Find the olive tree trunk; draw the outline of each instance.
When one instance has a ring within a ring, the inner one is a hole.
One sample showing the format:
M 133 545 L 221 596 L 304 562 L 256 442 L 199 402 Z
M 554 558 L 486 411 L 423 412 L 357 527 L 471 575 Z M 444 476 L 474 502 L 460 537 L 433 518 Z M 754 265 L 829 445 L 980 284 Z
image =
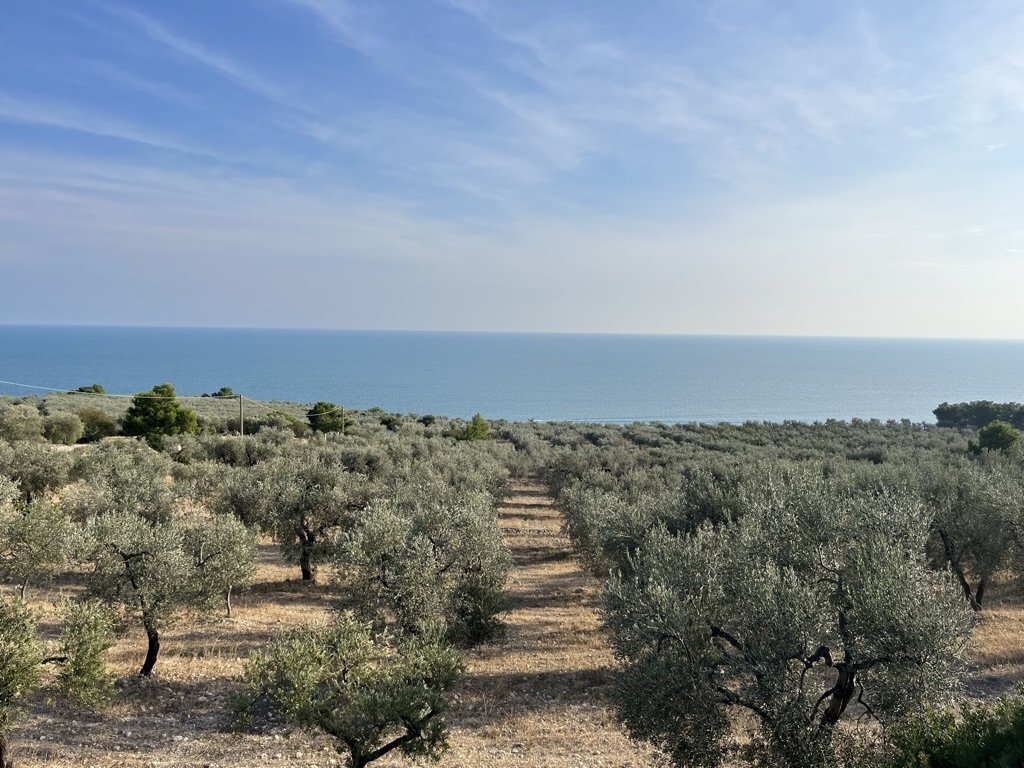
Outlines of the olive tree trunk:
M 148 639 L 147 654 L 144 663 L 139 673 L 142 676 L 150 676 L 157 660 L 160 647 L 159 633 L 156 629 L 147 628 L 147 641 Z
M 309 534 L 302 539 L 299 561 L 299 563 L 303 581 L 314 583 L 316 582 L 316 566 L 313 561 L 313 549 L 316 543 L 314 535 Z

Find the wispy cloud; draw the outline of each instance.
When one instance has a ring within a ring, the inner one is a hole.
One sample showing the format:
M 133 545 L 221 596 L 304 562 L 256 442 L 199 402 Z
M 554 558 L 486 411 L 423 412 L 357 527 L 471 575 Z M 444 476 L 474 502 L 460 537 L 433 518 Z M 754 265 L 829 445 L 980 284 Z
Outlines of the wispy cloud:
M 116 5 L 105 5 L 101 7 L 111 16 L 136 29 L 154 41 L 166 47 L 185 59 L 211 70 L 243 89 L 284 106 L 303 109 L 290 99 L 286 88 L 226 55 L 176 32 L 152 17 L 128 6 Z
M 370 32 L 365 24 L 361 22 L 359 6 L 354 5 L 346 0 L 283 0 L 292 6 L 313 16 L 335 37 L 348 47 L 370 56 L 380 55 L 384 47 L 380 38 Z
M 60 32 L 77 44 L 60 50 L 50 29 L 1 62 L 15 73 L 0 103 L 0 260 L 68 264 L 80 254 L 141 276 L 149 259 L 170 258 L 228 290 L 237 271 L 248 275 L 253 318 L 264 308 L 310 325 L 320 311 L 334 324 L 517 327 L 515 302 L 531 305 L 531 327 L 650 330 L 741 331 L 773 317 L 772 331 L 800 331 L 800 312 L 836 319 L 831 332 L 871 332 L 861 304 L 867 294 L 917 323 L 951 324 L 936 296 L 956 297 L 982 282 L 969 267 L 982 263 L 1010 307 L 1021 271 L 1019 147 L 1009 139 L 1024 129 L 1024 59 L 1017 50 L 1024 12 L 1004 2 L 980 2 L 968 12 L 951 0 L 915 12 L 868 0 L 836 10 L 753 1 L 702 4 L 652 3 L 642 14 L 613 3 L 465 0 L 399 4 L 330 0 L 275 0 L 245 5 L 247 34 L 224 35 L 211 22 L 220 10 L 96 0 L 89 13 L 23 14 L 42 27 L 60 16 Z M 471 305 L 447 299 L 459 288 L 473 296 Z M 337 303 L 337 285 L 360 285 Z M 294 273 L 317 275 L 311 286 Z
M 85 59 L 80 62 L 81 69 L 88 75 L 98 77 L 120 86 L 153 96 L 169 103 L 192 107 L 200 106 L 201 102 L 194 94 L 168 83 L 143 77 L 119 67 L 100 61 Z
M 11 123 L 17 123 L 57 128 L 101 137 L 118 139 L 159 149 L 210 157 L 217 155 L 210 150 L 140 126 L 66 104 L 46 104 L 28 101 L 0 92 L 0 120 Z

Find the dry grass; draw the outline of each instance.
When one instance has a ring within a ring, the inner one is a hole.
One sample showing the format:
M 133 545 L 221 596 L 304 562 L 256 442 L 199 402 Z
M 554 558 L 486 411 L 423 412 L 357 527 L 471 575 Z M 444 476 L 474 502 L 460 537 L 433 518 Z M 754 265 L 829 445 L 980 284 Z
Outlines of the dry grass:
M 1021 585 L 1013 580 L 1006 579 L 993 585 L 986 598 L 985 609 L 978 614 L 978 622 L 973 634 L 971 652 L 976 665 L 968 681 L 968 694 L 977 698 L 987 698 L 1007 693 L 1024 681 L 1024 607 L 1020 599 Z
M 502 640 L 466 653 L 467 673 L 457 689 L 451 714 L 451 748 L 441 765 L 468 768 L 521 765 L 552 768 L 650 766 L 657 763 L 649 752 L 629 742 L 603 701 L 611 655 L 599 631 L 595 608 L 600 585 L 581 570 L 561 529 L 561 517 L 540 488 L 517 485 L 501 511 L 501 527 L 515 560 L 508 587 L 507 633 Z M 283 629 L 329 617 L 331 592 L 299 583 L 297 568 L 282 563 L 272 545 L 264 545 L 256 585 L 235 597 L 235 619 L 182 625 L 162 633 L 162 652 L 152 681 L 134 677 L 146 650 L 142 631 L 131 632 L 110 652 L 109 663 L 122 681 L 112 703 L 99 713 L 69 710 L 65 703 L 35 697 L 12 736 L 20 766 L 131 768 L 146 766 L 250 766 L 265 762 L 282 766 L 343 765 L 330 740 L 301 732 L 233 733 L 228 730 L 227 705 L 247 655 Z M 55 603 L 60 596 L 80 589 L 73 579 L 32 595 L 35 606 L 45 614 L 44 631 L 56 635 Z M 409 764 L 399 758 L 385 758 L 376 764 L 384 768 Z
M 508 585 L 507 635 L 500 641 L 466 654 L 468 671 L 455 693 L 451 719 L 451 748 L 440 764 L 454 768 L 525 766 L 540 768 L 642 768 L 661 764 L 652 752 L 629 741 L 604 702 L 612 658 L 598 625 L 596 609 L 600 585 L 580 568 L 561 529 L 561 517 L 541 488 L 518 484 L 502 508 L 500 524 L 515 561 Z M 300 732 L 234 733 L 228 730 L 227 704 L 247 655 L 283 629 L 328 617 L 333 596 L 327 589 L 300 584 L 296 567 L 283 564 L 272 545 L 264 545 L 256 584 L 235 598 L 235 619 L 183 625 L 166 632 L 154 680 L 141 680 L 134 676 L 145 652 L 142 632 L 129 633 L 112 651 L 109 662 L 122 681 L 111 705 L 98 713 L 70 709 L 63 703 L 35 697 L 14 733 L 15 754 L 21 766 L 126 768 L 212 766 L 235 768 L 266 763 L 277 766 L 324 766 L 344 764 L 329 739 Z M 1006 590 L 991 592 L 992 605 L 983 613 L 975 638 L 976 667 L 968 687 L 973 696 L 1003 693 L 1024 678 L 1024 608 Z M 53 604 L 61 592 L 73 592 L 80 587 L 70 580 L 34 594 L 34 604 L 48 616 L 43 629 L 55 633 Z M 391 756 L 376 763 L 383 768 L 408 764 Z

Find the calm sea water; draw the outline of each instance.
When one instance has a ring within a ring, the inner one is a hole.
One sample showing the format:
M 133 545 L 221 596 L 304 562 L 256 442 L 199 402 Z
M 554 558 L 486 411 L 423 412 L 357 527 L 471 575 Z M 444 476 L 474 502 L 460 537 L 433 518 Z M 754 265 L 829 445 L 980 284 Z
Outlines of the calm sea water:
M 110 392 L 133 393 L 168 380 L 183 394 L 196 394 L 227 386 L 254 399 L 328 400 L 356 408 L 380 406 L 389 411 L 468 417 L 478 411 L 491 418 L 617 422 L 651 420 L 664 422 L 892 418 L 933 421 L 931 409 L 944 400 L 1024 401 L 1024 342 L 733 337 L 141 328 L 0 326 L 0 380 L 69 389 L 98 381 Z M 31 390 L 0 384 L 0 393 L 29 394 Z

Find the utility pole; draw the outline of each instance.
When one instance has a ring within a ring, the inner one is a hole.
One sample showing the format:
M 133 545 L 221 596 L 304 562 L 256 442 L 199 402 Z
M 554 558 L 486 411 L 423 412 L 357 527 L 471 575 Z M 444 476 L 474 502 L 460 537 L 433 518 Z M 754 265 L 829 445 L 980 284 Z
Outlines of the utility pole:
M 345 435 L 345 411 L 344 406 L 341 406 L 341 432 L 344 437 Z
M 244 414 L 243 395 L 239 393 L 238 397 L 239 405 L 239 418 L 240 436 L 244 436 Z

